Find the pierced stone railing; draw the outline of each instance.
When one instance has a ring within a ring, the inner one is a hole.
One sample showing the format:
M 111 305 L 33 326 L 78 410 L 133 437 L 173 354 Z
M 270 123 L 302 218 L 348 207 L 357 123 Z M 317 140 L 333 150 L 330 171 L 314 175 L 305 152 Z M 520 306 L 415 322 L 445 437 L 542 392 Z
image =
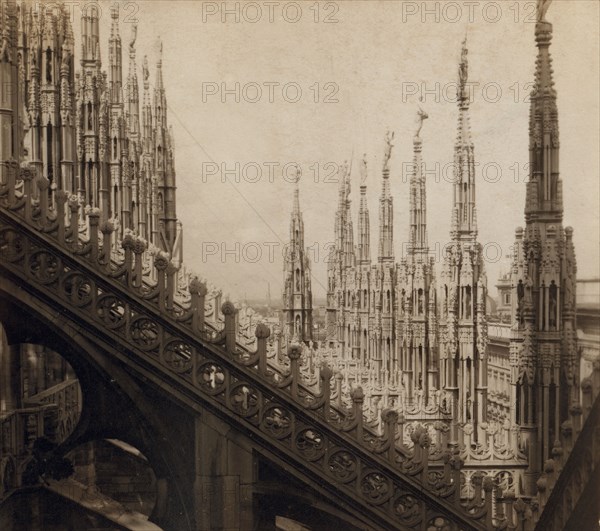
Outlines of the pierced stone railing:
M 100 222 L 100 210 L 88 207 L 82 214 L 79 200 L 60 190 L 55 193 L 54 209 L 50 209 L 47 198 L 48 181 L 14 165 L 0 191 L 0 266 L 3 276 L 24 287 L 76 323 L 83 323 L 104 346 L 117 343 L 129 363 L 152 367 L 156 375 L 250 434 L 270 451 L 281 454 L 302 473 L 318 478 L 332 495 L 361 508 L 361 512 L 379 527 L 419 529 L 446 525 L 466 529 L 505 528 L 512 508 L 489 476 L 474 480 L 472 497 L 460 500 L 461 469 L 465 463 L 457 447 L 451 445 L 439 455 L 443 464 L 435 470 L 430 467 L 431 436 L 426 428 L 417 426 L 411 431 L 412 448 L 404 447 L 403 419 L 396 410 L 382 409 L 380 433 L 364 423 L 364 392 L 359 386 L 350 393 L 351 408 L 345 407 L 337 379 L 335 386 L 336 400 L 332 402 L 332 370 L 327 366 L 320 367 L 318 388 L 301 380 L 301 347 L 293 344 L 287 351 L 288 371 L 269 366 L 267 350 L 269 328 L 259 322 L 255 331 L 257 349 L 252 351 L 239 342 L 238 309 L 230 300 L 220 305 L 220 291 L 209 293 L 206 283 L 192 275 L 183 294 L 176 268 L 166 253 L 154 250 L 152 267 L 148 267 L 148 243 L 128 231 L 120 243 L 123 253 L 115 253 L 114 226 L 110 221 Z M 33 200 L 33 186 L 39 187 L 39 200 Z

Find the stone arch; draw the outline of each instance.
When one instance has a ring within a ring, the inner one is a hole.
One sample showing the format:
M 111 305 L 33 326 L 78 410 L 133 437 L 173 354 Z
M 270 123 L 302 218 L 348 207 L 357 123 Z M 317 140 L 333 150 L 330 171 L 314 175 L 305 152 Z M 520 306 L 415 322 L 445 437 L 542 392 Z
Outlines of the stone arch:
M 120 364 L 123 354 L 110 345 L 93 343 L 78 324 L 65 316 L 52 314 L 50 308 L 36 303 L 35 298 L 0 278 L 0 320 L 5 326 L 9 343 L 34 342 L 46 345 L 56 351 L 60 351 L 79 376 L 83 396 L 81 417 L 73 432 L 58 448 L 63 456 L 71 449 L 87 441 L 99 438 L 112 438 L 124 440 L 141 451 L 148 459 L 160 483 L 159 497 L 150 520 L 166 529 L 191 530 L 194 524 L 194 471 L 184 459 L 184 455 L 193 455 L 193 416 L 179 404 L 164 400 L 158 389 L 138 378 Z M 179 440 L 176 448 L 168 442 L 174 439 Z M 115 410 L 122 413 L 115 416 Z

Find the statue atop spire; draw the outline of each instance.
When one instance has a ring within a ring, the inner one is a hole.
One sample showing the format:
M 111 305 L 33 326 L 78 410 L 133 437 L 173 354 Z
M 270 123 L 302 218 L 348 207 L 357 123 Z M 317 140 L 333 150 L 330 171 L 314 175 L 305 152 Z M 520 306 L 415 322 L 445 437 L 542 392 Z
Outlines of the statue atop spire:
M 143 74 L 144 87 L 147 91 L 149 87 L 149 74 L 148 61 L 147 56 L 144 56 L 143 64 L 142 68 L 143 72 Z
M 419 106 L 418 117 L 418 121 L 419 123 L 417 131 L 415 135 L 415 137 L 419 138 L 420 137 L 420 133 L 423 125 L 424 120 L 428 118 L 429 117 L 427 113 L 420 107 Z
M 468 57 L 467 40 L 466 36 L 462 43 L 461 58 L 458 69 L 459 84 L 458 89 L 458 97 L 459 101 L 466 101 L 466 86 L 468 78 Z
M 394 139 L 395 133 L 388 130 L 386 133 L 385 140 L 386 144 L 384 154 L 384 160 L 383 169 L 387 171 L 388 167 L 389 159 L 391 158 L 391 154 L 394 144 L 392 144 L 392 140 Z
M 360 170 L 361 176 L 361 185 L 365 185 L 367 177 L 367 157 L 366 153 L 365 153 L 361 162 L 361 166 Z
M 344 184 L 344 196 L 345 204 L 348 205 L 350 204 L 350 198 L 351 186 L 350 177 L 351 169 L 349 165 L 347 160 L 345 160 L 341 168 L 342 179 Z
M 137 38 L 137 25 L 135 22 L 132 26 L 132 28 L 131 39 L 129 45 L 130 57 L 135 57 L 135 45 Z
M 545 15 L 552 1 L 553 0 L 538 0 L 537 3 L 537 22 L 542 22 L 546 23 Z

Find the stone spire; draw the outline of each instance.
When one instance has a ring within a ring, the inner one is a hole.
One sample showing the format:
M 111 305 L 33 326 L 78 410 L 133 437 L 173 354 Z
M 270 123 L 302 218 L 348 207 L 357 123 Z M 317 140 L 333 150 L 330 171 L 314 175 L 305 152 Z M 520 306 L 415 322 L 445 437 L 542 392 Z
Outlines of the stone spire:
M 349 268 L 355 266 L 355 256 L 354 235 L 351 211 L 351 201 L 350 197 L 351 189 L 351 181 L 352 159 L 350 165 L 345 167 L 345 200 L 344 204 L 345 212 L 345 221 L 343 229 L 345 232 L 344 245 L 345 268 Z
M 83 67 L 85 64 L 94 63 L 99 69 L 101 66 L 100 45 L 99 38 L 99 6 L 94 3 L 84 6 L 81 21 L 81 38 L 82 54 L 81 63 Z
M 418 114 L 418 128 L 413 139 L 414 158 L 410 176 L 409 207 L 410 214 L 409 241 L 406 258 L 402 260 L 398 267 L 397 285 L 398 301 L 398 328 L 397 335 L 399 364 L 405 396 L 410 402 L 420 395 L 424 397 L 423 405 L 433 398 L 433 391 L 439 389 L 439 354 L 437 338 L 437 308 L 433 260 L 428 255 L 426 224 L 426 186 L 425 177 L 422 171 L 422 140 L 420 135 L 424 120 L 429 117 L 421 108 Z
M 0 77 L 1 81 L 0 86 L 0 129 L 2 136 L 0 143 L 0 176 L 3 183 L 8 182 L 8 172 L 16 172 L 21 158 L 20 147 L 19 121 L 18 80 L 17 41 L 17 7 L 14 0 L 0 0 Z
M 140 131 L 139 112 L 139 88 L 137 75 L 136 52 L 135 44 L 137 37 L 137 24 L 132 25 L 132 33 L 129 45 L 129 70 L 127 82 L 127 112 L 128 132 L 131 140 L 136 146 Z
M 457 135 L 454 151 L 454 186 L 453 205 L 451 223 L 451 234 L 454 239 L 467 240 L 475 240 L 477 233 L 475 198 L 475 178 L 474 147 L 471 137 L 469 111 L 469 94 L 467 89 L 468 73 L 468 51 L 466 37 L 462 44 L 461 58 L 458 71 L 458 88 L 457 93 L 459 112 Z
M 142 136 L 143 152 L 149 154 L 152 150 L 153 126 L 152 111 L 149 88 L 150 88 L 148 60 L 147 56 L 144 56 L 142 68 L 143 74 L 143 87 L 144 91 L 143 93 L 142 116 Z
M 576 263 L 571 228 L 562 226 L 562 192 L 558 166 L 558 116 L 549 49 L 552 33 L 552 25 L 544 19 L 550 1 L 540 0 L 538 4 L 538 21 L 535 27 L 535 38 L 538 49 L 534 89 L 531 97 L 530 120 L 530 178 L 526 186 L 525 229 L 517 228 L 512 276 L 513 330 L 510 347 L 510 361 L 512 368 L 513 400 L 512 421 L 520 426 L 522 437 L 529 451 L 529 470 L 526 489 L 534 493 L 536 480 L 545 461 L 550 458 L 563 422 L 568 419 L 570 409 L 579 407 L 579 359 L 577 344 L 575 307 Z
M 365 153 L 361 167 L 361 173 L 360 200 L 358 226 L 358 263 L 361 265 L 367 265 L 371 263 L 370 244 L 370 222 L 366 196 L 367 188 L 366 182 L 367 176 L 367 164 L 366 155 Z
M 388 131 L 386 135 L 386 145 L 384 155 L 384 161 L 382 175 L 382 189 L 380 198 L 379 215 L 379 248 L 378 259 L 380 263 L 394 263 L 393 236 L 393 199 L 390 192 L 389 173 L 389 161 L 393 146 L 392 141 L 394 137 L 394 133 Z
M 159 38 L 159 55 L 156 64 L 155 86 L 154 93 L 154 108 L 156 124 L 157 129 L 164 129 L 166 133 L 167 126 L 166 121 L 166 96 L 163 79 L 162 66 L 163 45 L 161 40 Z
M 544 20 L 545 10 L 550 2 L 546 2 L 544 11 L 540 13 L 540 20 L 536 25 L 535 37 L 538 50 L 535 75 L 535 82 L 530 101 L 529 146 L 531 171 L 530 175 L 531 179 L 527 185 L 525 213 L 527 223 L 534 223 L 537 219 L 560 224 L 563 213 L 562 186 L 559 176 L 559 140 L 557 104 L 553 78 L 552 61 L 549 49 L 552 37 L 552 25 Z
M 166 92 L 164 87 L 162 67 L 163 44 L 159 39 L 159 54 L 156 65 L 156 73 L 153 104 L 154 130 L 155 173 L 157 180 L 157 201 L 161 239 L 161 247 L 173 256 L 177 238 L 176 192 L 175 179 L 175 172 L 170 132 L 167 119 L 167 105 Z
M 300 209 L 299 190 L 300 173 L 298 169 L 294 185 L 293 202 L 290 224 L 290 245 L 294 248 L 304 248 L 304 226 L 302 217 L 302 213 Z
M 109 80 L 110 100 L 113 104 L 122 102 L 122 53 L 121 38 L 119 32 L 119 6 L 116 4 L 111 7 L 111 35 L 109 41 Z
M 137 74 L 136 53 L 137 25 L 133 23 L 129 45 L 129 68 L 125 93 L 125 128 L 127 132 L 127 156 L 126 165 L 123 169 L 123 214 L 122 228 L 133 229 L 135 220 L 139 217 L 138 205 L 139 175 L 141 147 L 140 142 L 140 120 L 139 97 L 139 88 Z
M 335 216 L 334 232 L 335 236 L 335 243 L 328 256 L 327 319 L 327 336 L 331 346 L 334 337 L 339 336 L 343 327 L 343 312 L 340 308 L 346 289 L 346 270 L 354 264 L 353 233 L 350 212 L 350 190 L 349 167 L 346 160 L 338 169 L 339 188 L 338 193 L 338 204 Z
M 454 420 L 451 440 L 454 445 L 457 437 L 457 423 L 467 423 L 471 425 L 476 440 L 484 435 L 480 431 L 487 418 L 487 331 L 486 314 L 487 282 L 484 270 L 482 246 L 477 240 L 475 193 L 474 152 L 469 123 L 469 100 L 466 88 L 468 71 L 466 40 L 463 41 L 459 71 L 458 102 L 459 110 L 458 131 L 454 154 L 454 188 L 450 237 L 451 241 L 445 248 L 446 252 L 441 276 L 440 351 L 443 380 L 442 385 L 452 398 Z
M 77 122 L 78 152 L 79 192 L 85 204 L 101 209 L 103 218 L 109 215 L 109 177 L 105 167 L 106 145 L 108 136 L 107 125 L 108 111 L 107 107 L 108 99 L 106 74 L 102 72 L 99 39 L 99 9 L 97 5 L 91 4 L 83 10 L 81 20 L 81 38 L 82 48 L 81 69 L 77 75 Z
M 429 117 L 424 111 L 420 109 L 418 114 L 419 122 L 419 127 L 413 139 L 413 146 L 414 154 L 412 171 L 410 177 L 410 224 L 409 247 L 408 252 L 412 254 L 420 254 L 427 258 L 428 250 L 428 246 L 426 220 L 426 184 L 425 175 L 422 170 L 422 141 L 420 134 L 424 120 Z
M 283 318 L 287 337 L 307 342 L 312 340 L 312 299 L 310 261 L 304 246 L 304 226 L 299 198 L 299 190 L 300 170 L 298 169 L 294 190 L 293 204 L 290 222 L 290 240 L 284 260 Z

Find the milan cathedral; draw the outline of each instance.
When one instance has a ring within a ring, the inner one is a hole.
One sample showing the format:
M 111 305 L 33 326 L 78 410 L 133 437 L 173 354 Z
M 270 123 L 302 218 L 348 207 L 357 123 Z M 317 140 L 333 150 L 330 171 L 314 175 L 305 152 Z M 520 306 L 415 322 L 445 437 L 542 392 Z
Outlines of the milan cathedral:
M 163 76 L 162 43 L 158 43 L 152 77 L 147 55 L 138 69 L 136 24 L 126 47 L 130 65 L 124 77 L 118 3 L 111 10 L 108 46 L 101 46 L 99 7 L 93 2 L 83 7 L 78 51 L 68 10 L 60 3 L 44 8 L 32 1 L 0 0 L 0 528 L 55 530 L 56 519 L 71 529 L 225 530 L 270 529 L 558 530 L 580 528 L 577 522 L 598 520 L 592 498 L 600 486 L 600 361 L 597 335 L 585 334 L 597 324 L 597 310 L 578 313 L 573 228 L 563 226 L 563 195 L 559 169 L 558 107 L 550 53 L 552 26 L 545 18 L 550 0 L 539 0 L 535 37 L 537 54 L 529 120 L 530 175 L 524 191 L 525 223 L 517 229 L 511 268 L 499 281 L 505 322 L 493 310 L 478 231 L 476 162 L 469 94 L 469 51 L 465 37 L 458 60 L 453 189 L 448 204 L 449 238 L 439 267 L 430 253 L 427 219 L 427 113 L 420 107 L 412 143 L 413 156 L 408 185 L 408 244 L 399 258 L 394 240 L 393 147 L 400 141 L 391 131 L 385 135 L 382 167 L 372 170 L 362 158 L 355 240 L 352 204 L 352 160 L 341 165 L 323 316 L 313 305 L 313 273 L 307 249 L 298 175 L 293 197 L 283 275 L 283 306 L 277 318 L 232 301 L 183 265 L 183 231 L 177 216 L 175 157 Z M 367 198 L 367 176 L 380 172 L 377 243 L 371 246 L 371 224 Z M 314 325 L 321 316 L 327 322 L 325 335 Z M 592 324 L 579 336 L 581 316 Z M 103 69 L 101 49 L 108 49 L 107 68 Z

